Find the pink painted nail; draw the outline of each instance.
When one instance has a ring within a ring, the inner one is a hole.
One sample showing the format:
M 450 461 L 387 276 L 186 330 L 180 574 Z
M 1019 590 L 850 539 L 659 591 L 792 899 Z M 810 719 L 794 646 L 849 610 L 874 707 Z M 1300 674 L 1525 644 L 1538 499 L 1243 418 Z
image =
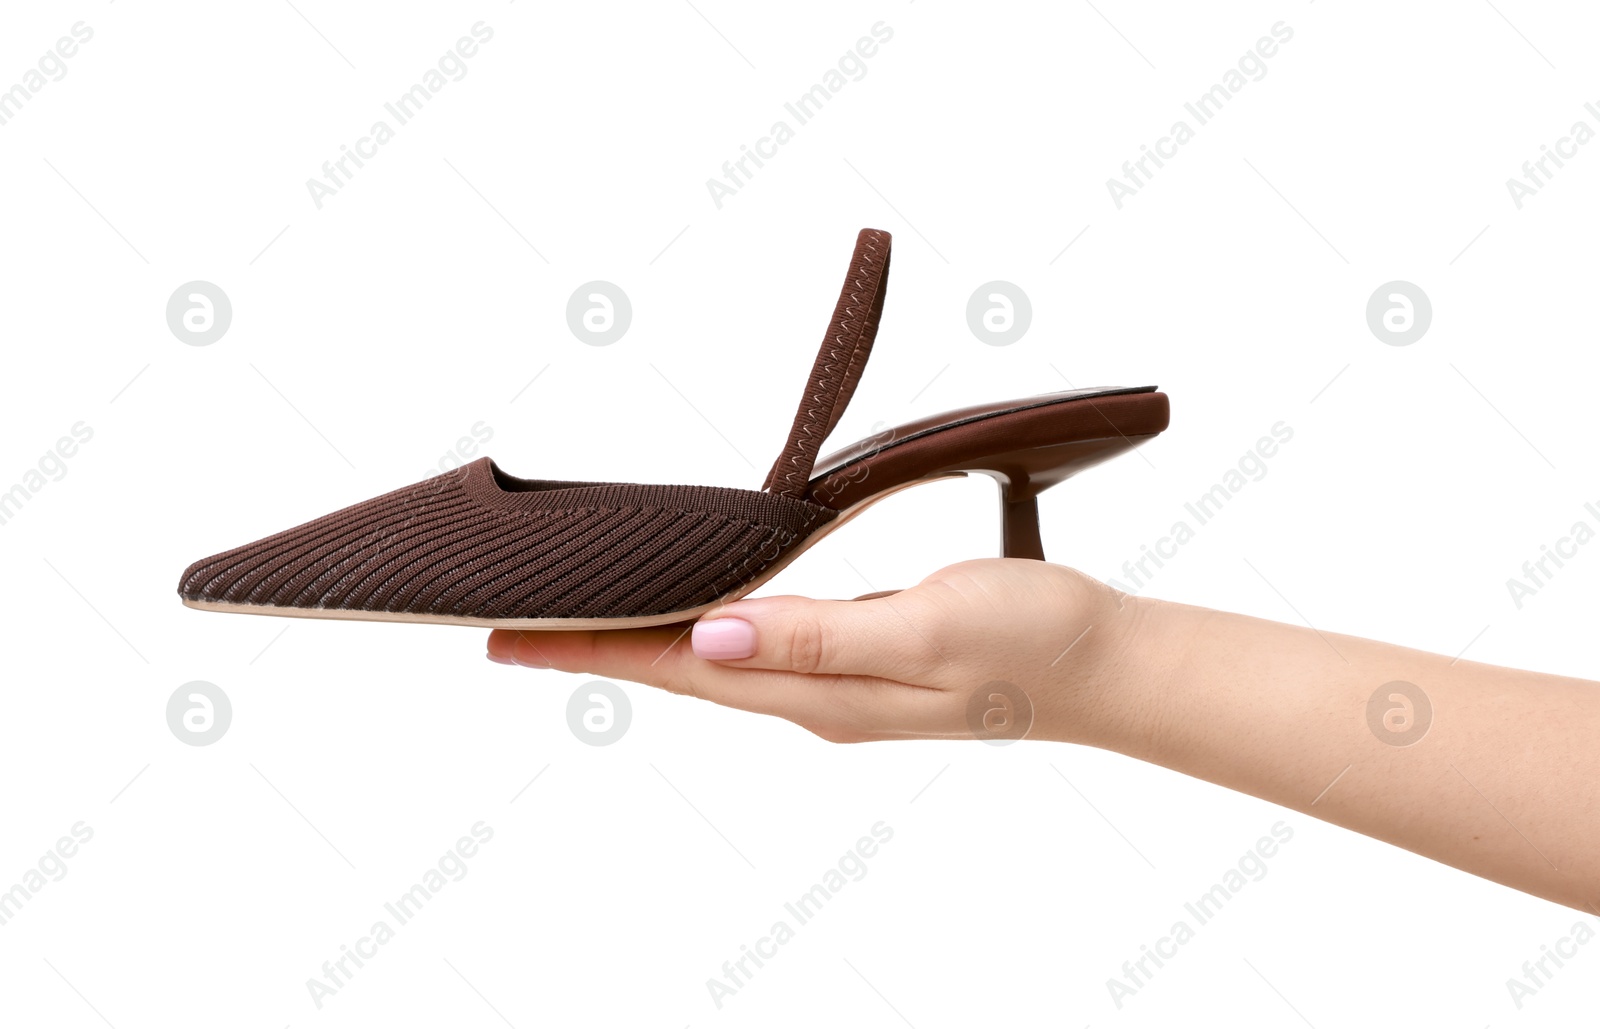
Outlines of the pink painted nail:
M 756 652 L 756 633 L 753 625 L 742 619 L 732 617 L 701 620 L 694 625 L 691 638 L 693 652 L 699 657 L 709 660 L 731 660 L 751 657 Z
M 551 667 L 550 662 L 531 645 L 527 648 L 517 647 L 513 649 L 512 655 L 513 663 L 525 667 L 543 669 Z

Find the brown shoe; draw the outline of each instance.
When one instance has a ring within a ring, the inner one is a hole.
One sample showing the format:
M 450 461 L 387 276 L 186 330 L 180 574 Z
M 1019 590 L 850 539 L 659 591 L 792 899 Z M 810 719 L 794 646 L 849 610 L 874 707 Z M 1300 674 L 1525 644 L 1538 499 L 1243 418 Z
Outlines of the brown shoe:
M 186 605 L 206 610 L 308 617 L 424 622 L 521 629 L 622 628 L 684 621 L 754 590 L 818 540 L 875 502 L 900 489 L 942 477 L 980 471 L 1000 484 L 1004 556 L 1043 560 L 1035 497 L 1042 491 L 1151 437 L 1168 427 L 1168 398 L 1153 387 L 1074 390 L 964 408 L 902 425 L 818 459 L 819 448 L 839 420 L 864 368 L 881 316 L 890 262 L 890 234 L 863 229 L 833 316 L 784 447 L 759 491 L 719 487 L 538 480 L 510 477 L 488 458 L 195 563 L 183 573 L 178 590 Z

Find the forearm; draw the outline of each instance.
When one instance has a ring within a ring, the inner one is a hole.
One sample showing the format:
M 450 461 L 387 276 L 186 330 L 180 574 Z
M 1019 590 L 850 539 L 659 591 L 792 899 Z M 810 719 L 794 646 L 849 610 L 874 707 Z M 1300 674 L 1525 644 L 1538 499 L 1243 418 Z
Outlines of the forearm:
M 1121 723 L 1136 728 L 1109 742 L 1112 749 L 1296 809 L 1530 893 L 1585 910 L 1600 911 L 1600 686 L 1590 682 L 1472 663 L 1352 637 L 1174 604 L 1132 598 L 1115 678 L 1130 688 L 1127 699 L 1145 712 Z

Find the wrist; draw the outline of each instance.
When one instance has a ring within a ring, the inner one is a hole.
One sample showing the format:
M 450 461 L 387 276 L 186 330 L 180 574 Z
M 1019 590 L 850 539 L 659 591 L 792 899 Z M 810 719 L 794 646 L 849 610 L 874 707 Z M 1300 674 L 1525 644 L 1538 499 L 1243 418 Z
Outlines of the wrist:
M 1173 625 L 1172 610 L 1177 606 L 1122 593 L 1097 581 L 1072 573 L 1078 580 L 1073 596 L 1056 619 L 1070 629 L 1070 647 L 1054 657 L 1036 715 L 1038 719 L 1033 737 L 1082 744 L 1120 752 L 1142 754 L 1157 731 L 1161 717 L 1161 685 L 1166 673 L 1161 670 L 1171 659 Z
M 1095 694 L 1100 698 L 1099 735 L 1093 745 L 1145 760 L 1158 761 L 1171 711 L 1170 698 L 1184 687 L 1177 679 L 1186 665 L 1197 627 L 1184 617 L 1193 609 L 1161 600 L 1118 594 L 1119 606 L 1105 619 L 1106 633 Z

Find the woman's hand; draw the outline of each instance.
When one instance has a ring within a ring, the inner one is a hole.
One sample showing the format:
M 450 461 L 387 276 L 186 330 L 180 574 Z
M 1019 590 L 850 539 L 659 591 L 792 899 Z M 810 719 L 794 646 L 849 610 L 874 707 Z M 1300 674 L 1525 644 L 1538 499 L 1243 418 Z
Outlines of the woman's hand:
M 743 600 L 717 609 L 692 626 L 585 632 L 493 632 L 488 651 L 494 660 L 636 681 L 738 708 L 784 717 L 833 742 L 929 738 L 1032 738 L 1097 745 L 1288 806 L 1571 907 L 1600 913 L 1600 748 L 1600 689 L 1592 682 L 1494 667 L 1292 625 L 1127 596 L 1066 568 L 1037 561 L 994 559 L 956 564 L 899 593 L 854 601 L 816 601 L 792 596 Z
M 786 595 L 742 600 L 717 608 L 693 625 L 629 630 L 537 632 L 493 631 L 488 652 L 492 660 L 635 681 L 741 709 L 783 717 L 835 743 L 918 738 L 1041 738 L 1109 746 L 1137 709 L 1126 692 L 1108 687 L 1119 662 L 1119 631 L 1131 618 L 1116 591 L 1071 569 L 1038 561 L 991 559 L 963 562 L 934 573 L 911 589 L 854 601 L 820 601 Z

